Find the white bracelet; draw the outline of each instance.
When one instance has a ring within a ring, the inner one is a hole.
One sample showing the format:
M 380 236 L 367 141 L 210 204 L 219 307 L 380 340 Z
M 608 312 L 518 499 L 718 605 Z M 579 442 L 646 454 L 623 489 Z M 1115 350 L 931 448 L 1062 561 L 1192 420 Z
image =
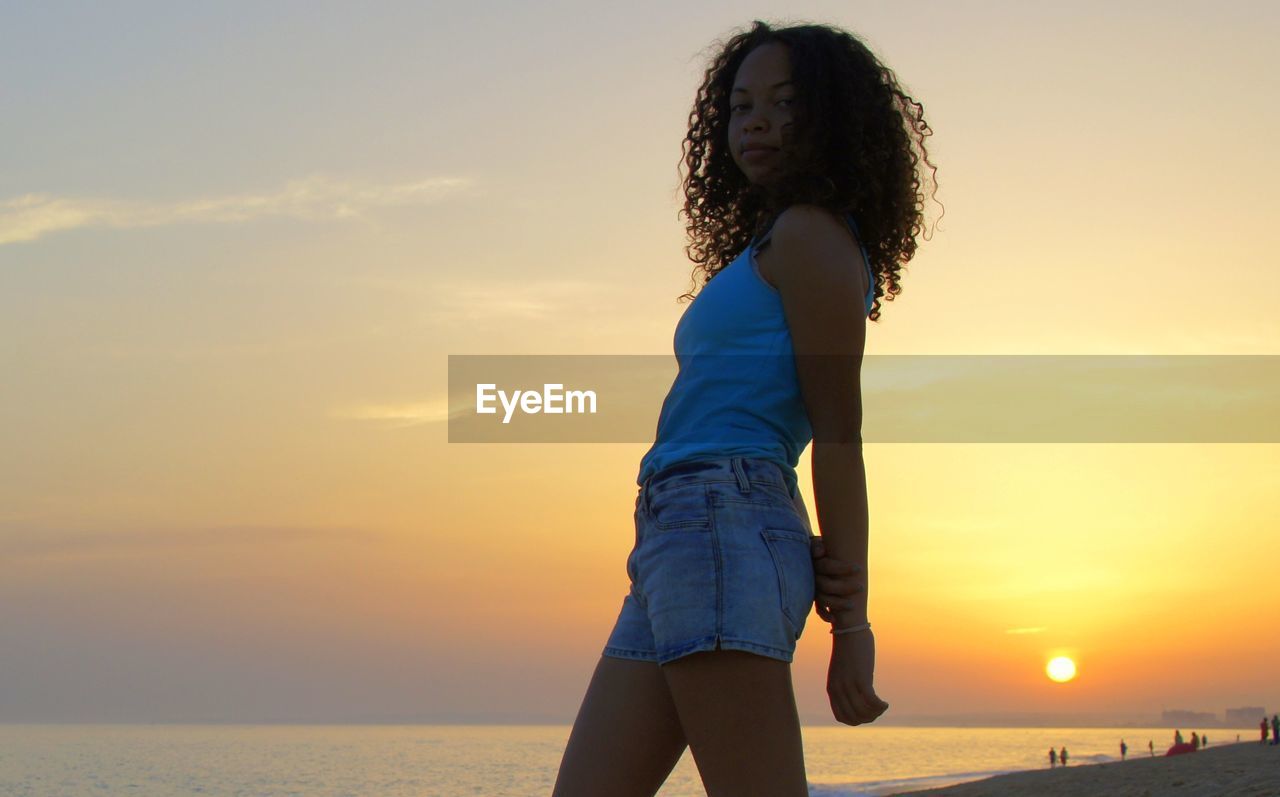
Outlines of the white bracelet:
M 831 629 L 830 633 L 834 635 L 857 632 L 858 631 L 870 629 L 870 623 L 867 622 L 862 624 L 842 629 L 837 629 L 833 626 Z

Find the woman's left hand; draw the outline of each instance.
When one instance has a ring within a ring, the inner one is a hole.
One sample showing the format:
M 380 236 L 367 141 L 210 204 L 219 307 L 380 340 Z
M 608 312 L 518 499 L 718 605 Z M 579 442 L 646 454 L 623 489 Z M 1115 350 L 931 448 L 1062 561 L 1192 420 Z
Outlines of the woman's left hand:
M 857 603 L 851 596 L 861 592 L 864 586 L 857 576 L 860 567 L 826 555 L 821 536 L 811 536 L 811 553 L 813 560 L 815 575 L 815 604 L 818 616 L 828 623 L 834 622 L 832 611 L 852 607 Z

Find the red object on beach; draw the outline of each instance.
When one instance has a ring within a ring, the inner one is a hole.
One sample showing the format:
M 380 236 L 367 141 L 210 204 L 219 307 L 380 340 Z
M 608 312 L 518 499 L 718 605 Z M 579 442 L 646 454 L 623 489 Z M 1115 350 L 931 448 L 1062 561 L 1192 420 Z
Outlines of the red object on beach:
M 1168 749 L 1165 755 L 1170 756 L 1196 752 L 1196 747 L 1192 744 L 1188 742 L 1183 742 L 1172 746 Z

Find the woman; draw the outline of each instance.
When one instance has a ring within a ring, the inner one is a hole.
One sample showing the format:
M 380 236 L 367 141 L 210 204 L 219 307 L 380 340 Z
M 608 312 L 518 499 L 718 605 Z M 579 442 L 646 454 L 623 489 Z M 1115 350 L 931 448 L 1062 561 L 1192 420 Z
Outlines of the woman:
M 867 616 L 867 502 L 861 443 L 860 371 L 867 317 L 879 320 L 879 296 L 899 294 L 900 267 L 912 258 L 921 231 L 923 139 L 931 133 L 920 107 L 858 38 L 834 27 L 813 25 L 774 29 L 760 21 L 727 41 L 710 64 L 696 101 L 683 153 L 690 256 L 704 274 L 703 288 L 683 315 L 674 333 L 679 372 L 660 411 L 656 441 L 641 462 L 636 503 L 636 543 L 626 563 L 632 586 L 587 691 L 564 753 L 554 797 L 654 795 L 688 745 L 709 795 L 789 797 L 809 794 L 789 664 L 812 603 L 834 628 L 827 688 L 834 717 L 850 726 L 873 721 L 888 708 L 873 689 L 874 641 Z M 822 539 L 812 537 L 794 473 L 800 452 L 813 440 L 812 476 Z

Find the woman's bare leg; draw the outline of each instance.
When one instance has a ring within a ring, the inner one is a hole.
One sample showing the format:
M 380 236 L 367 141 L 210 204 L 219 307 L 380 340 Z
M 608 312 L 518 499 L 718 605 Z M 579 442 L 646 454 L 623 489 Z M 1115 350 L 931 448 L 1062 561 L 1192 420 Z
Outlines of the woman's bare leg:
M 687 746 L 670 692 L 657 663 L 601 656 L 568 739 L 552 797 L 652 797 L 665 781 Z
M 709 797 L 807 797 L 808 792 L 799 719 L 792 685 L 790 663 L 738 650 L 715 650 L 691 654 L 662 666 L 682 727 Z

